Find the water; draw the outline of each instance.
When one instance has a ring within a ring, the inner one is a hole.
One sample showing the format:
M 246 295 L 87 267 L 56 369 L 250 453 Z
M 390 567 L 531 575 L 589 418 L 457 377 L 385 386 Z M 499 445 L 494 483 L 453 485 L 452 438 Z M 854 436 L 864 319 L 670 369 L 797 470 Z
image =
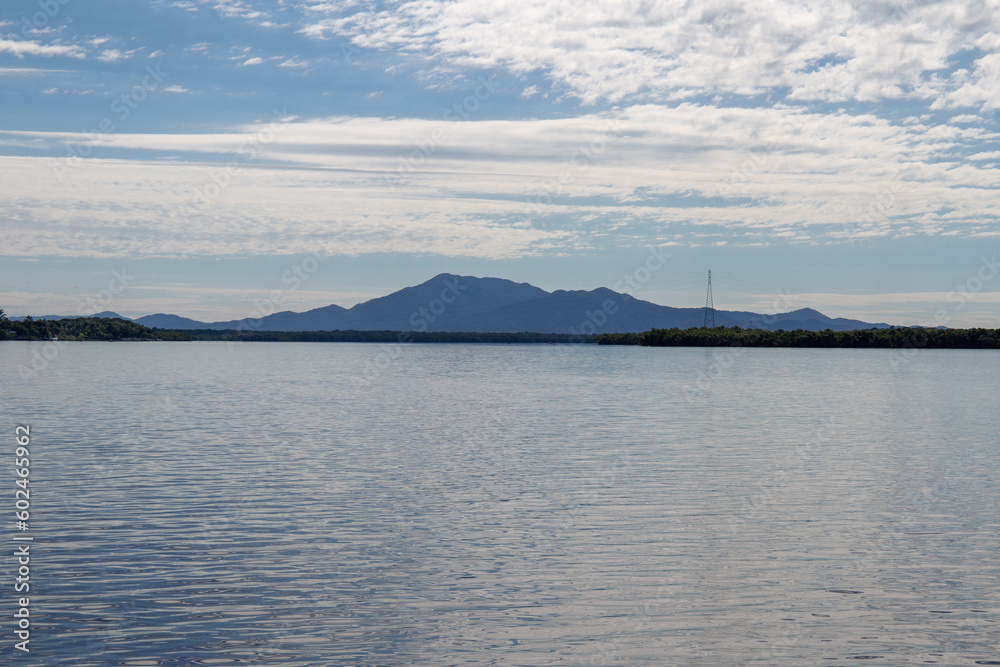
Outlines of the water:
M 69 343 L 30 378 L 18 373 L 46 352 L 45 343 L 0 343 L 2 426 L 12 452 L 14 424 L 31 423 L 32 652 L 13 656 L 24 665 L 833 665 L 1000 664 L 1000 600 L 1000 423 L 997 351 L 922 351 L 902 359 L 882 350 L 708 350 L 580 346 L 153 343 Z M 7 600 L 15 565 L 8 556 L 3 577 Z M 13 655 L 12 622 L 7 621 L 3 652 Z

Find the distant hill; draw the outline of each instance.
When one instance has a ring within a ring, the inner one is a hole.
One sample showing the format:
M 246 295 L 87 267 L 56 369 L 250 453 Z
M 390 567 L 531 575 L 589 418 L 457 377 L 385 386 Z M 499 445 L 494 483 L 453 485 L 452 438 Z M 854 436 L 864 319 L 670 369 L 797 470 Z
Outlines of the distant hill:
M 91 315 L 84 316 L 76 315 L 71 316 L 57 315 L 51 315 L 33 316 L 32 319 L 37 320 L 57 320 L 85 318 L 97 318 L 120 319 L 128 321 L 132 321 L 131 319 L 110 311 L 104 311 Z M 23 321 L 25 316 L 19 316 L 17 317 L 8 317 L 12 321 Z
M 421 284 L 358 304 L 348 309 L 331 305 L 299 313 L 285 311 L 255 320 L 235 320 L 207 323 L 173 315 L 159 314 L 136 318 L 136 322 L 149 327 L 167 329 L 241 329 L 251 331 L 403 331 L 515 333 L 519 332 L 588 334 L 640 332 L 655 328 L 690 328 L 703 326 L 704 308 L 677 308 L 658 305 L 604 288 L 587 291 L 547 291 L 529 284 L 502 279 L 441 274 Z M 750 312 L 716 310 L 715 321 L 718 326 L 771 329 L 846 330 L 890 327 L 883 323 L 875 324 L 843 318 L 830 318 L 815 310 L 805 309 L 769 316 Z
M 208 328 L 205 323 L 187 318 L 169 314 L 155 314 L 135 319 L 135 321 L 143 325 L 151 328 L 174 329 L 195 329 Z

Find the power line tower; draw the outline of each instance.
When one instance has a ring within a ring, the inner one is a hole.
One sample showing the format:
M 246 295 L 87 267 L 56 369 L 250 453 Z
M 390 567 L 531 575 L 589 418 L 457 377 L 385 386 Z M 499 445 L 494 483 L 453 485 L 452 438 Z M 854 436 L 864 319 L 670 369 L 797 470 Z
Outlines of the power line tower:
M 704 320 L 704 328 L 715 328 L 715 315 L 712 290 L 711 271 L 710 269 L 708 272 L 708 281 Z

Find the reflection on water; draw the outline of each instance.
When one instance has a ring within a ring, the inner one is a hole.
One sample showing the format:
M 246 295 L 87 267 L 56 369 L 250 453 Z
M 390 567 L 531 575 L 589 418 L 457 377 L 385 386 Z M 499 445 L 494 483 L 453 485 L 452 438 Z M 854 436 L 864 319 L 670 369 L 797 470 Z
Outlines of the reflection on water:
M 3 384 L 4 428 L 32 423 L 33 627 L 31 654 L 16 656 L 21 665 L 610 665 L 834 665 L 999 664 L 997 615 L 1000 610 L 998 382 L 995 351 L 924 351 L 896 369 L 879 350 L 743 350 L 705 377 L 705 350 L 542 346 L 412 345 L 380 370 L 374 383 L 360 381 L 379 347 L 347 344 L 70 343 L 38 378 Z M 6 378 L 31 359 L 32 343 L 3 343 L 0 355 Z

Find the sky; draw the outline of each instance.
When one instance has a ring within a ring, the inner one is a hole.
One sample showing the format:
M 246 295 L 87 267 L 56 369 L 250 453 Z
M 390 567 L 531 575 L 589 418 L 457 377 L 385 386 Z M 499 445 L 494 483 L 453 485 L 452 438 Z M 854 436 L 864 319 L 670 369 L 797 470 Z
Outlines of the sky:
M 162 311 L 208 321 L 256 316 L 262 308 L 301 311 L 334 303 L 346 307 L 446 273 L 506 278 L 551 290 L 614 287 L 630 277 L 632 296 L 672 307 L 704 306 L 710 269 L 715 308 L 764 312 L 810 306 L 827 314 L 893 324 L 1000 327 L 1000 123 L 1000 0 L 645 1 L 479 0 L 380 2 L 300 0 L 6 0 L 0 7 L 0 305 L 9 315 L 82 315 L 111 310 L 132 318 Z

